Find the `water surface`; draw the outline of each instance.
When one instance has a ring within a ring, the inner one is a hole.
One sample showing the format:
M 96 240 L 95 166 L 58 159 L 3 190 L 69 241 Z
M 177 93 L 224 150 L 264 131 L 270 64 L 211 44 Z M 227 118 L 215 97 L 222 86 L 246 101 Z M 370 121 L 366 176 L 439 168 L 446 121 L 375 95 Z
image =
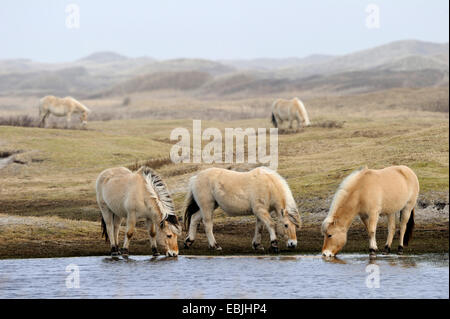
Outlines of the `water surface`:
M 130 260 L 113 261 L 105 257 L 47 258 L 37 259 L 18 259 L 0 260 L 0 298 L 449 298 L 449 271 L 448 254 L 431 254 L 412 256 L 380 256 L 374 261 L 370 261 L 367 255 L 348 254 L 341 256 L 341 260 L 327 261 L 315 255 L 263 257 L 241 256 L 219 257 L 200 257 L 180 256 L 176 259 L 163 257 L 132 256 Z M 70 275 L 77 275 L 72 270 L 79 268 L 79 289 Z M 379 289 L 375 279 L 376 273 L 379 273 Z

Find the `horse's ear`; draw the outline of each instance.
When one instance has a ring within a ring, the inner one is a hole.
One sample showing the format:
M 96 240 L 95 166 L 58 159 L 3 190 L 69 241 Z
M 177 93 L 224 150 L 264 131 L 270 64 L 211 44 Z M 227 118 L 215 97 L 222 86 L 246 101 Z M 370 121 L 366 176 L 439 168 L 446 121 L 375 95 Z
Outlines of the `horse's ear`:
M 284 218 L 285 214 L 285 210 L 283 209 L 281 209 L 281 216 L 283 216 Z

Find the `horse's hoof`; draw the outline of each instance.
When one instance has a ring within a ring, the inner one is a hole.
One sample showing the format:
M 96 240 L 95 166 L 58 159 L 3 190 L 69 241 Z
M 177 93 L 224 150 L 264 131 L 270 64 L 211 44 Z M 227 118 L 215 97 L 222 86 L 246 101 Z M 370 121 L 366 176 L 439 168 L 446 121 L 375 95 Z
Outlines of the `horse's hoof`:
M 157 249 L 158 248 L 153 247 L 152 250 L 152 256 L 156 256 L 155 257 L 160 255 L 160 254 Z
M 404 250 L 403 246 L 398 246 L 398 255 L 403 255 Z
M 120 254 L 119 250 L 117 246 L 113 246 L 115 247 L 111 247 L 111 258 L 114 260 L 119 260 L 120 258 L 119 259 Z
M 190 240 L 188 237 L 184 242 L 184 247 L 185 249 L 189 249 L 191 247 L 194 242 L 194 240 Z
M 209 246 L 210 249 L 219 251 L 222 250 L 222 246 L 221 248 L 216 242 L 213 246 Z
M 119 253 L 123 258 L 128 259 L 129 255 L 129 250 L 125 248 L 121 248 L 119 251 Z
M 279 253 L 278 243 L 277 240 L 273 240 L 275 241 L 271 241 L 270 251 L 274 253 Z
M 389 255 L 391 251 L 389 246 L 385 246 L 383 253 L 383 255 Z
M 376 250 L 374 249 L 370 249 L 369 252 L 369 257 L 372 258 L 376 258 Z
M 253 249 L 257 251 L 264 251 L 264 247 L 259 243 L 258 244 L 254 243 L 251 245 L 253 245 Z
M 118 252 L 111 252 L 111 256 L 112 260 L 118 260 L 120 259 L 119 255 L 120 256 Z

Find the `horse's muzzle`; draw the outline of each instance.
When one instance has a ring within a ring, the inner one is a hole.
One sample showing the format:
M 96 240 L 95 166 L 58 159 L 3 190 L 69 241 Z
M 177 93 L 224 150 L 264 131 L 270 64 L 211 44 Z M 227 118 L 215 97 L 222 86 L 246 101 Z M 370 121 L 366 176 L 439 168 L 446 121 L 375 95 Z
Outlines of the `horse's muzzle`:
M 287 245 L 288 248 L 296 248 L 297 244 L 297 240 L 288 240 Z
M 178 255 L 178 253 L 173 251 L 167 251 L 166 255 L 169 257 L 177 257 Z
M 334 253 L 333 255 L 332 252 L 328 250 L 326 250 L 322 252 L 322 256 L 327 257 L 334 257 Z

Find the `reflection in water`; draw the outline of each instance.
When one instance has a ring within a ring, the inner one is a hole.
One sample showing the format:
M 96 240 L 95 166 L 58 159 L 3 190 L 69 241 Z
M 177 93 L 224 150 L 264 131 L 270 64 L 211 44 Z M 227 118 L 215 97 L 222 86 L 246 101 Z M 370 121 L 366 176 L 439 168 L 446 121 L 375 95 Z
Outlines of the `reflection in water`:
M 335 256 L 332 256 L 328 257 L 322 256 L 322 259 L 327 262 L 341 264 L 346 264 L 345 260 L 343 260 Z
M 281 256 L 279 257 L 278 257 L 280 261 L 295 261 L 301 258 L 298 256 Z
M 388 255 L 382 255 L 382 257 L 378 257 L 373 259 L 368 259 L 368 264 L 377 264 L 381 261 L 386 262 L 391 266 L 393 267 L 395 266 L 399 266 L 403 268 L 412 268 L 417 267 L 416 258 L 412 258 L 408 256 Z
M 402 256 L 392 255 L 380 256 L 373 260 L 369 259 L 367 255 L 343 254 L 338 258 L 326 259 L 320 255 L 284 256 L 180 256 L 176 258 L 168 257 L 132 256 L 127 260 L 114 260 L 102 257 L 56 258 L 42 259 L 0 260 L 0 298 L 449 298 L 449 280 L 448 254 L 434 254 L 414 256 Z M 67 272 L 66 268 L 70 263 L 79 266 L 80 289 L 66 289 Z M 371 289 L 366 285 L 368 265 L 378 265 L 380 288 Z

